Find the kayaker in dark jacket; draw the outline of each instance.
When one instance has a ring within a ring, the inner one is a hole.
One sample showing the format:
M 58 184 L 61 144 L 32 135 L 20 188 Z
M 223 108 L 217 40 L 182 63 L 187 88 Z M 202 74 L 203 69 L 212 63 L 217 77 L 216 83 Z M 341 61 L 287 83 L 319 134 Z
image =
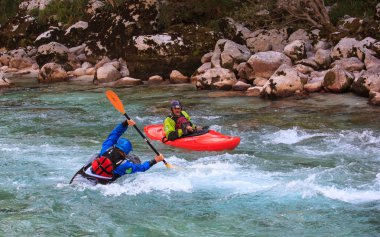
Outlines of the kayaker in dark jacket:
M 172 141 L 181 137 L 185 135 L 191 134 L 197 131 L 202 130 L 202 127 L 196 126 L 190 121 L 190 117 L 186 111 L 182 110 L 182 106 L 180 102 L 177 100 L 173 100 L 171 103 L 171 115 L 168 116 L 164 121 L 164 130 L 167 141 L 168 140 Z
M 153 159 L 145 162 L 141 164 L 140 159 L 136 156 L 129 153 L 132 151 L 132 144 L 128 139 L 124 138 L 120 138 L 123 133 L 127 130 L 128 126 L 134 126 L 135 122 L 132 120 L 126 120 L 122 123 L 121 123 L 114 128 L 107 138 L 103 143 L 102 148 L 100 152 L 100 156 L 92 162 L 92 172 L 98 175 L 103 176 L 108 179 L 111 177 L 115 180 L 121 176 L 127 174 L 131 174 L 137 172 L 144 172 L 150 168 L 155 164 L 165 159 L 162 154 L 161 154 Z

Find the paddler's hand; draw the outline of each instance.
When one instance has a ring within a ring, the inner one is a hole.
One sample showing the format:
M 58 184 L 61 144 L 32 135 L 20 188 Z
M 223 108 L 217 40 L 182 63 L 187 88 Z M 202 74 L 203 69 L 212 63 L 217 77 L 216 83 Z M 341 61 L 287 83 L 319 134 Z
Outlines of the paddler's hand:
M 161 154 L 157 156 L 154 157 L 156 158 L 154 158 L 157 163 L 163 161 L 164 160 L 164 156 Z
M 193 127 L 189 125 L 189 126 L 186 127 L 187 131 L 191 133 L 193 132 Z
M 133 126 L 136 124 L 134 120 L 130 119 L 129 121 L 128 119 L 123 122 L 123 126 L 128 126 L 126 125 Z

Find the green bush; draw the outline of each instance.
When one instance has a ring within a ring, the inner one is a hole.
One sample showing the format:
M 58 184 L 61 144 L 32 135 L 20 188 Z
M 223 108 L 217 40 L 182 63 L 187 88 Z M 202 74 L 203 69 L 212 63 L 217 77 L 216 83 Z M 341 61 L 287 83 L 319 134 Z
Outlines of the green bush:
M 17 12 L 19 4 L 21 3 L 21 0 L 0 0 L 0 24 L 4 24 L 8 19 L 9 18 L 15 16 Z
M 330 16 L 331 21 L 335 24 L 346 15 L 353 17 L 367 18 L 372 19 L 374 15 L 375 11 L 375 7 L 378 2 L 378 0 L 326 0 L 325 2 L 327 6 L 333 6 L 329 14 Z
M 73 24 L 80 20 L 87 20 L 87 15 L 85 11 L 88 0 L 64 0 L 66 1 L 58 0 L 53 0 L 50 4 L 46 6 L 46 8 L 42 10 L 35 9 L 29 13 L 36 17 L 39 22 L 47 22 L 51 20 L 57 21 L 69 25 Z

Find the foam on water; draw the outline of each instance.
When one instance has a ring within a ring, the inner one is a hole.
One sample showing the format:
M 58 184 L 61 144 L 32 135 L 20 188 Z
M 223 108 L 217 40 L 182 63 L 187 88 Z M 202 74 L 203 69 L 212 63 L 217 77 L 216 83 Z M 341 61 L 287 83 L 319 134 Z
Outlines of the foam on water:
M 310 174 L 304 179 L 294 179 L 294 173 L 269 172 L 257 170 L 256 167 L 244 167 L 240 165 L 231 163 L 228 158 L 223 161 L 216 159 L 223 159 L 223 157 L 206 157 L 193 164 L 188 163 L 184 170 L 168 171 L 163 167 L 156 166 L 144 174 L 138 174 L 133 177 L 128 177 L 119 182 L 105 186 L 89 187 L 100 190 L 105 195 L 115 196 L 124 195 L 136 195 L 146 193 L 159 192 L 165 194 L 169 194 L 173 192 L 185 192 L 189 193 L 204 190 L 210 192 L 217 192 L 225 196 L 251 194 L 266 192 L 266 194 L 274 197 L 283 196 L 298 196 L 308 199 L 321 195 L 327 198 L 355 204 L 358 203 L 365 203 L 380 200 L 380 191 L 376 184 L 365 189 L 353 188 L 338 188 L 333 185 L 322 185 L 317 177 L 325 171 L 316 169 L 307 170 Z M 380 182 L 378 176 L 376 182 Z
M 265 143 L 280 144 L 294 144 L 306 139 L 308 139 L 314 137 L 325 136 L 328 134 L 322 133 L 310 133 L 304 130 L 297 127 L 292 127 L 294 128 L 284 130 L 280 130 L 276 132 L 264 135 L 264 139 L 267 140 Z

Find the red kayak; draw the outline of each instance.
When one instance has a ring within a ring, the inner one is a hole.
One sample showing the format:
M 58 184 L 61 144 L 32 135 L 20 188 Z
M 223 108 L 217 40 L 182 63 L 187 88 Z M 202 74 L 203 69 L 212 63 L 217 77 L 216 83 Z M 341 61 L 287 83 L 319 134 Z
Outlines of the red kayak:
M 163 144 L 172 146 L 191 150 L 200 151 L 213 151 L 232 150 L 238 146 L 240 142 L 240 137 L 235 137 L 224 135 L 213 130 L 210 130 L 206 133 L 201 135 L 195 136 L 190 136 L 181 138 L 174 141 L 168 141 Z M 153 140 L 157 140 L 162 142 L 162 139 L 165 135 L 162 124 L 155 124 L 153 125 L 149 125 L 144 128 L 144 132 L 149 138 Z

